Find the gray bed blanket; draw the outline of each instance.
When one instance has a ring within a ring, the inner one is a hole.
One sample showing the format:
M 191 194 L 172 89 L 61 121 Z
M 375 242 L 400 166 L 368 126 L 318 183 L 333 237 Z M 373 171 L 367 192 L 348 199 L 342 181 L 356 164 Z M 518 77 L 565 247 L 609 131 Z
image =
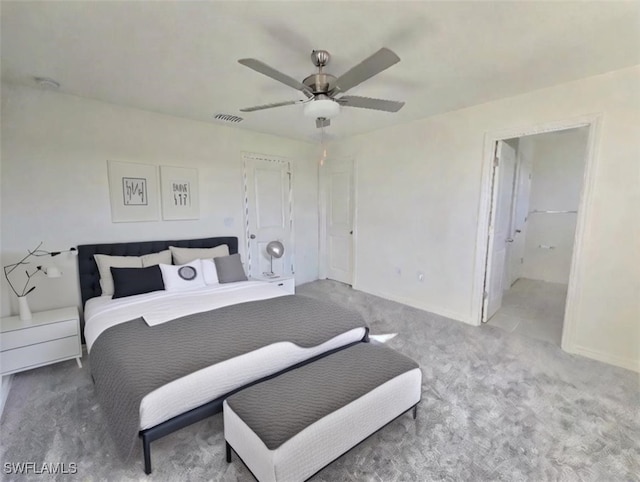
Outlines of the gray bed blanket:
M 170 382 L 206 367 L 278 342 L 288 341 L 305 348 L 317 346 L 342 333 L 366 325 L 360 314 L 329 302 L 296 295 L 244 303 L 186 316 L 151 328 L 140 318 L 108 328 L 94 342 L 90 355 L 92 372 L 98 399 L 107 419 L 110 431 L 121 455 L 126 458 L 131 454 L 139 432 L 139 408 L 141 400 L 150 392 Z

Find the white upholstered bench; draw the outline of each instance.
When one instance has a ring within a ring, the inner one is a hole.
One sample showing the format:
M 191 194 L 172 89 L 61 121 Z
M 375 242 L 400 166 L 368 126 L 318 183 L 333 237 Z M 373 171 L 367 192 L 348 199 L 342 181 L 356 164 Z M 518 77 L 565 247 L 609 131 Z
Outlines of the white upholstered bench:
M 415 418 L 417 405 L 421 397 L 422 371 L 414 361 L 384 346 L 360 343 L 351 347 L 243 390 L 229 397 L 224 403 L 224 429 L 227 453 L 227 461 L 231 463 L 231 450 L 235 452 L 259 481 L 304 481 L 394 419 L 413 408 Z

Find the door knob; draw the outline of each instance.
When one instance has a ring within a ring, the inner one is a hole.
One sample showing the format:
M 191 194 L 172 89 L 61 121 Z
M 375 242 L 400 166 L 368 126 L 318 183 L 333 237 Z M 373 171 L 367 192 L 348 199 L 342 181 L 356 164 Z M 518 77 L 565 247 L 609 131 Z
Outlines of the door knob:
M 250 239 L 256 239 L 256 235 L 255 234 L 251 234 L 250 237 Z
M 507 243 L 511 243 L 514 242 L 514 239 L 510 238 L 507 238 L 506 241 Z

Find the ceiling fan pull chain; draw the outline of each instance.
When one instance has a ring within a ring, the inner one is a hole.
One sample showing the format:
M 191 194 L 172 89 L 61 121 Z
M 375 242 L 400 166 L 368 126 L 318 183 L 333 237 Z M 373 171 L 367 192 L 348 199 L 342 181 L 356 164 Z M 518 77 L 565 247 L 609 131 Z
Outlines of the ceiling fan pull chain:
M 324 124 L 321 128 L 321 146 L 323 150 L 322 155 L 320 160 L 320 164 L 321 168 L 323 166 L 327 156 L 327 153 L 325 141 L 325 129 Z

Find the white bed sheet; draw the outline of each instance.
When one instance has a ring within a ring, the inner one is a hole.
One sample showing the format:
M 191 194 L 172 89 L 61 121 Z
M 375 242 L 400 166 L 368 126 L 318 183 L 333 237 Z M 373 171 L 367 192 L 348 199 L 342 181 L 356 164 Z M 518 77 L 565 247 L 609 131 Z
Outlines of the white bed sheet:
M 148 325 L 153 326 L 183 316 L 245 302 L 268 299 L 288 295 L 287 291 L 273 283 L 258 281 L 248 281 L 214 285 L 194 290 L 182 291 L 158 291 L 150 293 L 115 299 L 110 296 L 104 296 L 93 298 L 87 301 L 84 314 L 85 322 L 84 332 L 88 352 L 101 333 L 111 327 L 140 317 L 144 318 Z

